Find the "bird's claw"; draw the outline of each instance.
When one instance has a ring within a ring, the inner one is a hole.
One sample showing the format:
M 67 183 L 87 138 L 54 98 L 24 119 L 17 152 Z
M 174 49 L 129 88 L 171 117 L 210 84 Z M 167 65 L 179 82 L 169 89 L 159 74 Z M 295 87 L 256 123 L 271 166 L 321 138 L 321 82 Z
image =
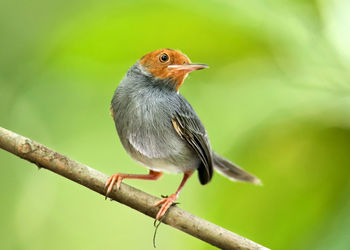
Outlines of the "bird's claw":
M 116 182 L 116 185 L 117 189 L 121 189 L 120 188 L 121 183 L 124 178 L 123 174 L 122 174 L 116 173 L 118 174 L 112 174 L 114 175 L 110 176 L 105 185 L 105 190 L 107 187 L 106 196 L 105 194 L 105 198 L 106 200 L 108 196 L 112 190 Z
M 162 205 L 160 209 L 157 214 L 156 219 L 156 220 L 160 220 L 165 214 L 172 205 L 176 204 L 175 202 L 177 198 L 177 194 L 176 193 L 169 196 L 170 197 L 165 197 L 161 200 L 154 204 L 155 207 L 159 207 L 157 206 Z

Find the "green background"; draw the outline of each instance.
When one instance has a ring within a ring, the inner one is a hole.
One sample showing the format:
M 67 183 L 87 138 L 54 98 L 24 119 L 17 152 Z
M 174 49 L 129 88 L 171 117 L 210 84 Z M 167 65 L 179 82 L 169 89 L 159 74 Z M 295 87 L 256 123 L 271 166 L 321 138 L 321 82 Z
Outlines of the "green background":
M 146 169 L 131 160 L 122 148 L 109 113 L 109 104 L 115 89 L 129 67 L 144 54 L 159 48 L 181 49 L 194 62 L 209 64 L 210 69 L 192 73 L 181 88 L 181 93 L 190 101 L 206 126 L 214 149 L 262 179 L 264 186 L 232 182 L 216 173 L 210 184 L 201 187 L 196 176 L 191 178 L 179 197 L 180 207 L 219 225 L 273 249 L 344 249 L 350 245 L 350 151 L 350 35 L 350 2 L 346 0 L 282 1 L 278 0 L 166 1 L 84 1 L 50 0 L 14 1 L 0 1 L 0 125 L 37 141 L 109 175 L 116 172 L 135 173 L 147 173 Z M 152 249 L 153 220 L 118 203 L 105 201 L 103 197 L 81 186 L 45 170 L 38 171 L 36 167 L 4 151 L 0 151 L 0 249 Z M 161 225 L 157 237 L 158 249 L 212 249 L 213 247 L 165 225 Z M 166 175 L 156 182 L 127 179 L 127 183 L 154 195 L 169 194 L 175 191 L 182 177 L 178 175 Z

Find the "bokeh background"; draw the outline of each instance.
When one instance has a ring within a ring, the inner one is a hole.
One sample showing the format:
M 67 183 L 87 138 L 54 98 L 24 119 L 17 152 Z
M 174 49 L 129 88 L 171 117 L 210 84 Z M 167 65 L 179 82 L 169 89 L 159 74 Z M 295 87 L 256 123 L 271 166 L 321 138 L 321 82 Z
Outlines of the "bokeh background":
M 187 183 L 180 196 L 180 207 L 268 247 L 275 249 L 347 249 L 350 244 L 350 97 L 350 2 L 346 0 L 307 0 L 192 1 L 188 0 L 168 1 L 133 1 L 1 0 L 0 5 L 0 125 L 37 141 L 109 175 L 116 172 L 143 173 L 148 171 L 132 161 L 122 148 L 109 113 L 109 104 L 115 89 L 129 67 L 145 53 L 164 47 L 180 49 L 195 62 L 206 63 L 212 68 L 193 73 L 182 87 L 181 92 L 193 105 L 206 127 L 214 149 L 256 175 L 265 183 L 261 187 L 243 183 L 234 183 L 217 174 L 209 185 L 201 186 L 195 176 Z M 101 196 L 46 170 L 38 170 L 35 166 L 1 150 L 0 155 L 0 249 L 152 249 L 153 220 L 118 203 L 106 201 Z M 213 247 L 167 226 L 161 224 L 157 239 L 158 249 L 212 249 Z M 166 175 L 156 182 L 126 180 L 127 183 L 154 195 L 169 194 L 175 191 L 182 177 L 178 175 Z

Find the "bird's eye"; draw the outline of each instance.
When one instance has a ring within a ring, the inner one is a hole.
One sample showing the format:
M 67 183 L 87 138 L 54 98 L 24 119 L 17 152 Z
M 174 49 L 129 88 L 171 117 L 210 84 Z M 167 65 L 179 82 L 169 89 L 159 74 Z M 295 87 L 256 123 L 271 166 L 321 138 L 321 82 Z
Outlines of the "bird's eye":
M 169 56 L 165 53 L 164 53 L 160 55 L 159 58 L 160 62 L 164 63 L 168 61 L 169 61 Z

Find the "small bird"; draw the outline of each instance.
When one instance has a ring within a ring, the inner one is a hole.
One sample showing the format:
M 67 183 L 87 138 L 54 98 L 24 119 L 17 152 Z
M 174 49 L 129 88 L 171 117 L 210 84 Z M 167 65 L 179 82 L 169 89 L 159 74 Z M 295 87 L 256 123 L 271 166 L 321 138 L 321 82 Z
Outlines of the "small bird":
M 154 206 L 161 206 L 156 218 L 158 220 L 164 216 L 166 212 L 176 200 L 182 188 L 193 172 L 197 170 L 200 183 L 205 186 L 212 178 L 214 169 L 229 179 L 260 184 L 260 180 L 218 154 L 212 150 L 206 130 L 195 111 L 186 99 L 179 93 L 179 89 L 190 72 L 207 68 L 206 64 L 193 64 L 188 57 L 179 51 L 171 49 L 161 49 L 146 54 L 130 68 L 116 90 L 111 103 L 111 111 L 120 140 L 127 153 L 135 160 L 149 169 L 149 174 L 143 175 L 117 173 L 111 176 L 106 183 L 106 198 L 116 182 L 118 190 L 123 179 L 133 179 L 156 180 L 162 176 L 163 172 L 178 173 L 184 173 L 182 181 L 175 193 L 157 202 Z

